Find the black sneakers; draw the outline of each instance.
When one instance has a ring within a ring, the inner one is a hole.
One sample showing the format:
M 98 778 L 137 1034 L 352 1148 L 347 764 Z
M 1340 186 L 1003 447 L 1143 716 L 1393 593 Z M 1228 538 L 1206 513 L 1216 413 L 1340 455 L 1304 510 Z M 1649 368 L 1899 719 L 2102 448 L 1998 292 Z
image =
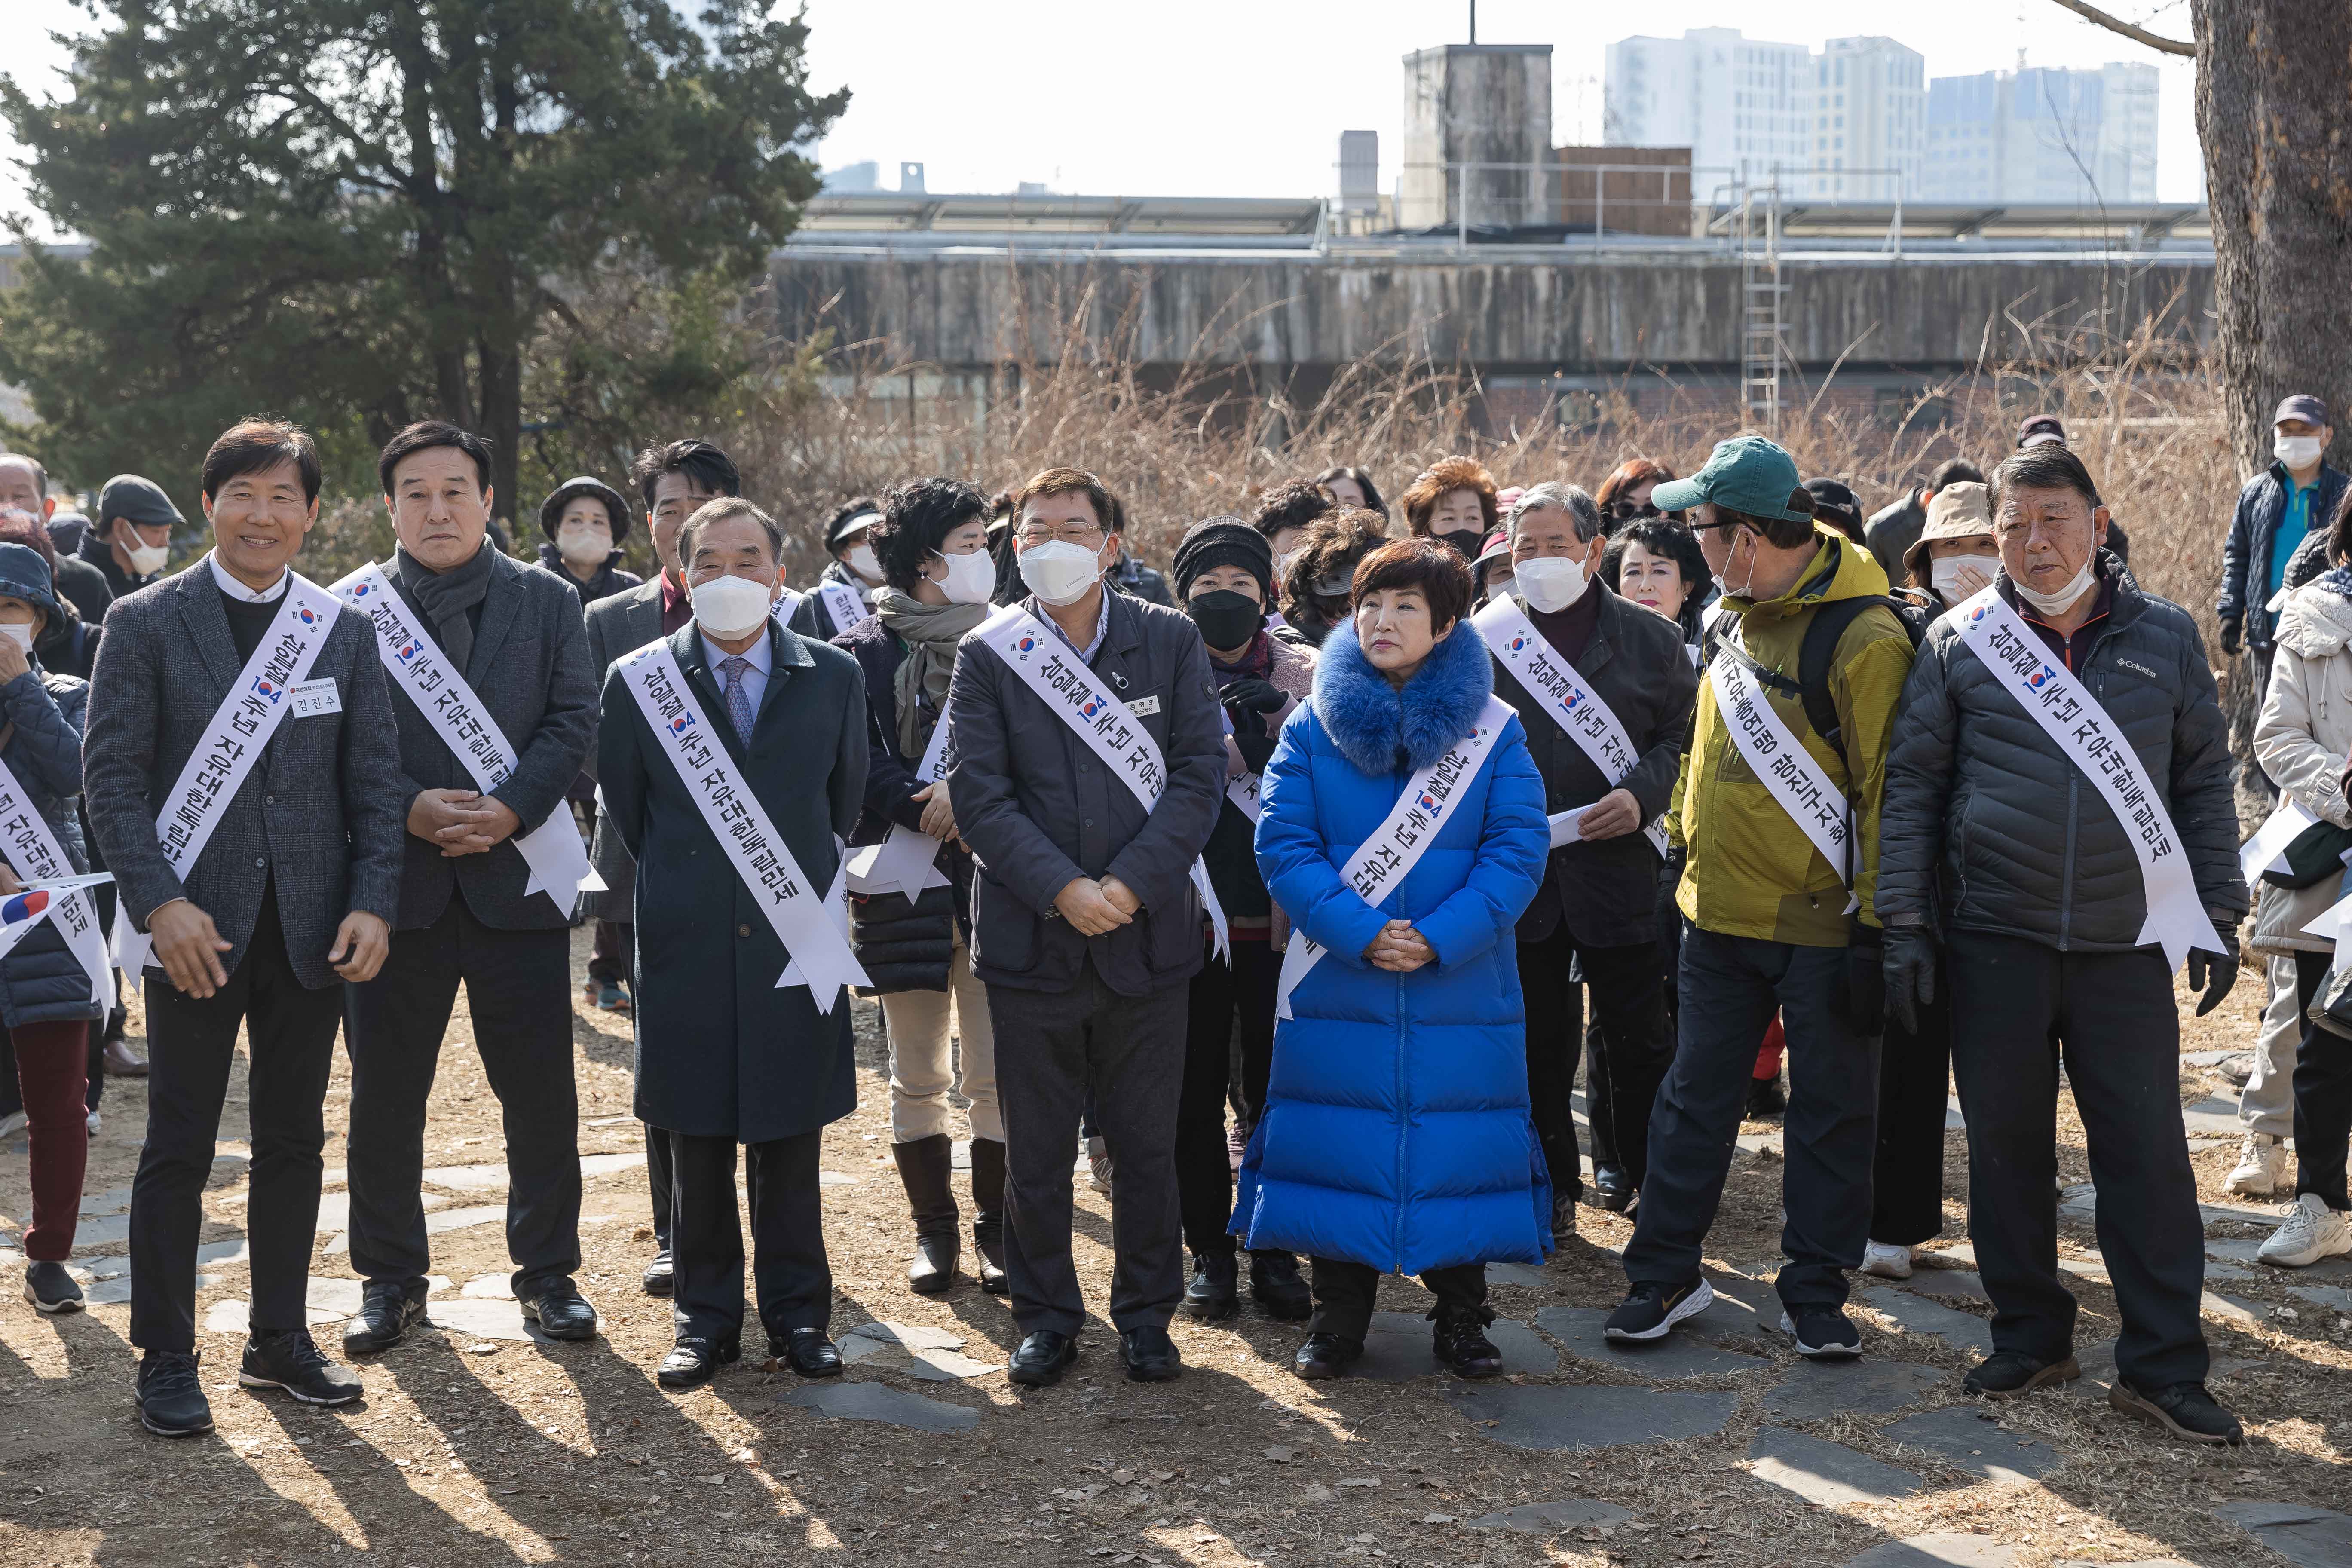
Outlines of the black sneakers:
M 2081 1376 L 2080 1365 L 2072 1355 L 2053 1363 L 2044 1363 L 2018 1351 L 1998 1351 L 1969 1372 L 1962 1381 L 1963 1393 L 1993 1399 L 2021 1397 L 2042 1386 L 2074 1382 Z
M 343 1326 L 342 1343 L 346 1356 L 381 1352 L 401 1342 L 407 1329 L 425 1318 L 425 1292 L 393 1280 L 370 1280 L 364 1283 L 360 1312 Z
M 1843 1360 L 1860 1356 L 1861 1349 L 1860 1334 L 1841 1309 L 1824 1306 L 1812 1306 L 1783 1310 L 1780 1324 L 1781 1331 L 1793 1336 L 1799 1354 L 1816 1360 Z
M 1483 1331 L 1486 1324 L 1492 1321 L 1492 1310 L 1483 1308 L 1457 1311 L 1440 1305 L 1432 1314 L 1435 1321 L 1432 1349 L 1435 1359 L 1456 1375 L 1469 1380 L 1496 1377 L 1503 1372 L 1502 1353 Z
M 307 1328 L 254 1333 L 247 1342 L 239 1373 L 239 1384 L 250 1388 L 277 1387 L 304 1403 L 323 1405 L 341 1405 L 359 1398 L 364 1390 L 362 1381 L 355 1372 L 330 1361 L 317 1347 Z
M 1315 1332 L 1308 1335 L 1294 1356 L 1293 1370 L 1299 1378 L 1311 1381 L 1329 1380 L 1344 1375 L 1348 1368 L 1362 1355 L 1364 1348 L 1362 1342 L 1328 1332 Z
M 1301 1276 L 1297 1258 L 1291 1252 L 1272 1249 L 1250 1253 L 1251 1296 L 1272 1318 L 1291 1321 L 1304 1321 L 1311 1316 L 1313 1309 L 1310 1289 Z
M 2188 1441 L 2216 1446 L 2242 1446 L 2245 1440 L 2244 1429 L 2237 1417 L 2212 1398 L 2201 1382 L 2184 1382 L 2147 1394 L 2119 1377 L 2111 1390 L 2108 1402 L 2115 1408 L 2158 1426 Z
M 1237 1259 L 1232 1251 L 1194 1253 L 1192 1277 L 1181 1300 L 1183 1310 L 1197 1321 L 1211 1321 L 1234 1317 L 1239 1311 Z
M 1604 1327 L 1604 1336 L 1612 1341 L 1640 1342 L 1659 1340 L 1678 1323 L 1709 1307 L 1715 1299 L 1712 1288 L 1704 1279 L 1681 1285 L 1644 1282 L 1635 1284 L 1623 1302 L 1610 1316 Z
M 37 1259 L 27 1264 L 24 1291 L 25 1300 L 42 1314 L 68 1313 L 82 1310 L 84 1302 L 83 1293 L 62 1262 Z
M 137 1373 L 134 1394 L 142 1424 L 148 1430 L 168 1437 L 184 1437 L 212 1430 L 213 1423 L 210 1409 L 200 1385 L 196 1355 L 150 1349 L 142 1356 Z

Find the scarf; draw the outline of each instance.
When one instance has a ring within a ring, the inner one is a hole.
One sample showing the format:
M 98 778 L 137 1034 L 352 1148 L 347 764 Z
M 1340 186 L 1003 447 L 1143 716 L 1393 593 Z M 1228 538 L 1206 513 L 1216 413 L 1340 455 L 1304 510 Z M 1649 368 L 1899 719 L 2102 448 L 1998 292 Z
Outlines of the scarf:
M 1251 677 L 1265 679 L 1270 678 L 1273 662 L 1271 636 L 1261 627 L 1235 662 L 1227 664 L 1212 652 L 1210 656 L 1213 671 L 1220 677 L 1228 679 Z
M 394 574 L 434 626 L 436 639 L 458 672 L 468 673 L 475 632 L 467 613 L 485 600 L 492 573 L 493 551 L 487 536 L 474 556 L 460 565 L 436 574 L 399 547 L 395 549 Z
M 884 626 L 907 647 L 895 678 L 898 740 L 902 755 L 910 764 L 920 760 L 939 714 L 944 710 L 957 648 L 962 637 L 980 625 L 992 608 L 987 605 L 926 605 L 891 585 L 881 589 L 873 604 Z
M 2352 600 L 2352 566 L 2338 565 L 2313 580 L 2313 584 L 2348 600 Z

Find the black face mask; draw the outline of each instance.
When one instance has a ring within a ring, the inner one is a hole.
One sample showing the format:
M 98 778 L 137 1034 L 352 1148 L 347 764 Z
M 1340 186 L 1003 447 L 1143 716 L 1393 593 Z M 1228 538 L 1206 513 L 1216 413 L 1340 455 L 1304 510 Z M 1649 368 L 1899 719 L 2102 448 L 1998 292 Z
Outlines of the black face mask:
M 1246 647 L 1264 623 L 1264 609 L 1254 596 L 1232 590 L 1213 590 L 1189 598 L 1185 607 L 1209 648 L 1230 650 Z
M 1475 561 L 1483 537 L 1477 531 L 1459 531 L 1437 535 L 1439 540 L 1454 549 L 1466 561 Z

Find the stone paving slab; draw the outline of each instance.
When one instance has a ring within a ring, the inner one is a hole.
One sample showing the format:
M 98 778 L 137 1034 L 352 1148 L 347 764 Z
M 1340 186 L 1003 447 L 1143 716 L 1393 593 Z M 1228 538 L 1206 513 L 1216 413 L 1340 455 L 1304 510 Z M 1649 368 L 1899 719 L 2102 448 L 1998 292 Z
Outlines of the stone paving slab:
M 2037 1479 L 2063 1464 L 2066 1456 L 2045 1443 L 2002 1428 L 1969 1405 L 1957 1405 L 1906 1418 L 1880 1429 L 1884 1438 L 1927 1450 L 1952 1467 L 1993 1481 L 2022 1482 Z
M 2336 1287 L 2312 1287 L 2296 1286 L 2288 1288 L 2288 1294 L 2316 1306 L 2352 1315 L 2352 1290 Z
M 122 1186 L 97 1193 L 84 1193 L 79 1206 L 79 1218 L 89 1219 L 123 1212 L 127 1208 L 132 1191 L 131 1186 Z
M 1528 1504 L 1468 1521 L 1467 1529 L 1507 1529 L 1526 1533 L 1548 1535 L 1564 1529 L 1583 1525 L 1615 1523 L 1633 1517 L 1630 1510 L 1611 1503 L 1580 1499 L 1564 1500 Z
M 1652 1378 L 1672 1380 L 1702 1376 L 1721 1376 L 1769 1366 L 1765 1358 L 1723 1349 L 1692 1337 L 1677 1329 L 1655 1342 L 1625 1344 L 1607 1340 L 1603 1331 L 1609 1310 L 1550 1307 L 1537 1313 L 1535 1324 L 1580 1359 Z
M 1899 1283 L 1898 1288 L 1947 1300 L 1969 1300 L 1990 1304 L 1990 1299 L 1979 1275 L 1969 1270 L 1938 1268 L 1915 1269 L 1913 1277 Z
M 125 1274 L 84 1287 L 84 1299 L 87 1305 L 111 1305 L 127 1303 L 131 1300 L 131 1283 L 129 1274 Z M 199 1273 L 195 1278 L 195 1289 L 200 1292 L 219 1283 L 218 1277 Z
M 1407 1312 L 1375 1312 L 1363 1355 L 1350 1369 L 1350 1375 L 1382 1382 L 1402 1382 L 1444 1373 L 1432 1352 L 1433 1324 L 1419 1314 Z M 1502 1354 L 1504 1373 L 1549 1376 L 1559 1371 L 1559 1352 L 1518 1320 L 1498 1317 L 1486 1331 Z
M 2213 1510 L 2215 1516 L 2252 1534 L 2263 1545 L 2298 1568 L 2352 1568 L 2352 1517 L 2323 1509 L 2247 1500 L 2225 1504 Z
M 1910 1496 L 1925 1485 L 1921 1476 L 1886 1465 L 1833 1442 L 1778 1427 L 1761 1428 L 1748 1449 L 1750 1473 L 1757 1480 L 1824 1507 L 1835 1508 L 1856 1502 L 1879 1503 Z
M 1907 1363 L 1866 1359 L 1856 1362 L 1818 1363 L 1801 1359 L 1789 1368 L 1785 1376 L 1764 1398 L 1764 1408 L 1789 1421 L 1814 1421 L 1843 1413 L 1891 1414 L 1919 1402 L 1939 1387 L 1952 1384 L 1952 1375 L 1941 1369 Z
M 1486 1437 L 1509 1447 L 1538 1451 L 1580 1451 L 1622 1446 L 1671 1442 L 1720 1432 L 1736 1410 L 1740 1396 L 1734 1392 L 1664 1391 L 1611 1385 L 1471 1384 L 1455 1382 L 1447 1387 L 1448 1401 Z
M 523 1318 L 519 1304 L 510 1300 L 468 1300 L 460 1298 L 433 1302 L 429 1307 L 427 1321 L 448 1333 L 467 1335 L 478 1339 L 556 1344 L 560 1342 L 541 1333 L 535 1325 Z
M 1548 1291 L 1557 1288 L 1558 1282 L 1538 1268 L 1517 1263 L 1490 1263 L 1486 1266 L 1486 1278 L 1488 1285 L 1508 1285 Z
M 2021 1561 L 2018 1550 L 1984 1536 L 1957 1533 L 1938 1533 L 1885 1542 L 1846 1561 L 1843 1568 L 2011 1568 Z
M 979 1410 L 937 1400 L 876 1383 L 830 1381 L 821 1384 L 797 1385 L 780 1395 L 782 1404 L 810 1409 L 835 1419 L 870 1421 L 925 1433 L 950 1434 L 968 1431 L 978 1426 Z
M 958 1381 L 1003 1370 L 1006 1363 L 979 1361 L 961 1353 L 967 1337 L 949 1331 L 885 1321 L 865 1323 L 848 1331 L 837 1342 L 845 1364 L 867 1364 L 878 1370 L 898 1371 L 925 1381 Z
M 1992 1350 L 1989 1321 L 1949 1308 L 1907 1291 L 1882 1287 L 1864 1291 L 1862 1303 L 1894 1320 L 1908 1333 L 1935 1335 L 1955 1348 L 1972 1349 L 1989 1356 Z

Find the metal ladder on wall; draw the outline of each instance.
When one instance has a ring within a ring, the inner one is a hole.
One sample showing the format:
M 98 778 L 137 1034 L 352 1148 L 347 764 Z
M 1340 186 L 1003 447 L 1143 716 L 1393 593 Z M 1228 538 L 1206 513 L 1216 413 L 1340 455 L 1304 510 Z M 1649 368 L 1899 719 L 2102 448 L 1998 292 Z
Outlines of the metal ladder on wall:
M 1780 276 L 1779 190 L 1777 181 L 1761 187 L 1741 186 L 1737 229 L 1741 267 L 1741 401 L 1746 424 L 1777 438 L 1780 429 L 1783 299 L 1789 288 Z

